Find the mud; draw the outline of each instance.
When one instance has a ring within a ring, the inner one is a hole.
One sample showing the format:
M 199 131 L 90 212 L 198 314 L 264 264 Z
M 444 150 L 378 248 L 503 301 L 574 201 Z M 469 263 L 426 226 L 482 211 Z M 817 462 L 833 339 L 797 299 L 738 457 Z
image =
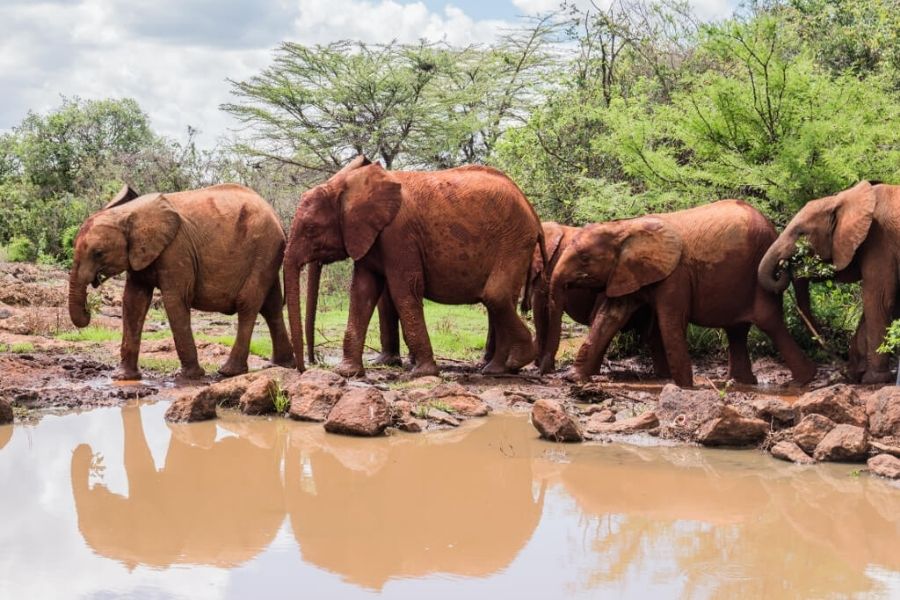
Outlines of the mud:
M 178 426 L 163 424 L 164 403 L 145 405 L 129 402 L 126 406 L 44 418 L 36 427 L 0 427 L 0 436 L 13 431 L 0 455 L 0 481 L 16 481 L 0 495 L 0 512 L 11 517 L 0 533 L 2 547 L 17 549 L 0 559 L 0 598 L 46 597 L 63 588 L 73 597 L 294 597 L 299 590 L 313 591 L 315 597 L 354 598 L 379 594 L 391 597 L 729 597 L 870 595 L 894 598 L 900 591 L 900 495 L 896 486 L 873 478 L 855 477 L 851 466 L 796 467 L 775 461 L 756 451 L 713 451 L 689 447 L 638 447 L 618 444 L 559 447 L 538 440 L 525 415 L 497 415 L 424 436 L 400 434 L 377 440 L 329 436 L 319 425 L 227 414 L 217 421 Z

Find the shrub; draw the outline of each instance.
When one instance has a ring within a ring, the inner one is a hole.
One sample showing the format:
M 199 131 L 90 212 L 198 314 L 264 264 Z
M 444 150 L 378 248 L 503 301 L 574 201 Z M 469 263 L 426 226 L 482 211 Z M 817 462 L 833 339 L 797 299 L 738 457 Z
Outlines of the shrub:
M 37 250 L 34 243 L 27 238 L 19 236 L 11 239 L 7 249 L 7 259 L 11 262 L 33 262 L 37 257 Z

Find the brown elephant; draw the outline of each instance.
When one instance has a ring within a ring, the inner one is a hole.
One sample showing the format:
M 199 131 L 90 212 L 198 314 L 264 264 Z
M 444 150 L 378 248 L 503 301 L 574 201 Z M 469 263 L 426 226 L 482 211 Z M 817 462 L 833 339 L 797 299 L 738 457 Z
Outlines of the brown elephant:
M 531 298 L 537 345 L 537 355 L 536 362 L 543 374 L 555 370 L 555 353 L 547 352 L 548 326 L 549 281 L 560 257 L 582 228 L 564 225 L 547 220 L 542 226 L 546 248 L 546 267 L 540 248 L 535 248 L 529 275 L 532 293 Z M 654 375 L 659 378 L 668 378 L 670 374 L 663 349 L 653 317 L 648 307 L 642 307 L 635 312 L 624 329 L 636 331 L 644 342 L 648 343 L 653 363 Z M 591 289 L 574 287 L 567 290 L 564 309 L 565 313 L 574 321 L 583 325 L 590 325 L 595 312 L 605 299 L 604 293 Z
M 121 409 L 124 440 L 123 456 L 128 488 L 128 496 L 111 492 L 103 483 L 90 484 L 93 456 L 91 448 L 84 443 L 76 447 L 71 457 L 71 483 L 79 529 L 87 545 L 98 554 L 121 562 L 132 568 L 141 564 L 163 569 L 175 564 L 203 564 L 231 568 L 251 560 L 271 544 L 284 520 L 285 510 L 280 467 L 283 453 L 277 423 L 273 421 L 254 421 L 252 430 L 257 436 L 252 440 L 240 429 L 241 423 L 218 421 L 219 426 L 235 429 L 236 435 L 217 440 L 217 424 L 210 422 L 168 426 L 172 432 L 163 468 L 157 470 L 145 436 L 139 406 L 128 406 Z
M 596 311 L 588 338 L 579 350 L 575 363 L 576 376 L 584 380 L 597 372 L 611 339 L 641 306 L 649 305 L 655 317 L 672 377 L 679 386 L 691 386 L 693 382 L 686 332 L 688 324 L 725 328 L 729 342 L 728 377 L 742 383 L 755 383 L 746 343 L 750 325 L 756 325 L 771 337 L 798 384 L 806 383 L 814 377 L 816 368 L 791 337 L 783 321 L 782 297 L 761 287 L 755 275 L 760 259 L 776 236 L 775 228 L 760 212 L 740 200 L 723 200 L 709 205 L 676 212 L 590 225 L 578 234 L 559 259 L 551 279 L 548 352 L 555 353 L 559 343 L 559 325 L 569 287 L 582 287 L 603 292 L 607 298 Z
M 519 188 L 501 172 L 487 167 L 471 166 L 432 172 L 389 172 L 360 155 L 331 179 L 303 194 L 294 217 L 285 257 L 285 283 L 292 340 L 298 369 L 303 369 L 303 334 L 300 324 L 299 277 L 303 266 L 315 262 L 326 264 L 350 257 L 354 262 L 350 296 L 350 311 L 343 347 L 343 360 L 336 370 L 344 376 L 363 375 L 362 352 L 369 319 L 386 288 L 402 325 L 404 339 L 415 359 L 414 375 L 438 373 L 424 319 L 423 298 L 446 304 L 484 303 L 496 330 L 496 351 L 484 370 L 487 374 L 519 369 L 533 360 L 535 352 L 532 336 L 516 312 L 516 302 L 525 283 L 533 248 L 542 239 L 539 219 Z
M 898 303 L 898 271 L 900 260 L 900 186 L 875 184 L 863 181 L 852 188 L 831 196 L 808 202 L 788 224 L 766 253 L 759 265 L 759 281 L 764 288 L 776 293 L 785 289 L 791 279 L 790 271 L 782 267 L 796 252 L 798 239 L 805 237 L 818 257 L 834 266 L 839 277 L 848 271 L 858 274 L 862 282 L 863 318 L 850 352 L 861 351 L 866 355 L 864 361 L 860 358 L 857 369 L 862 372 L 862 383 L 892 382 L 889 366 L 889 355 L 877 353 Z
M 246 372 L 250 341 L 257 314 L 262 313 L 272 335 L 274 363 L 286 366 L 294 365 L 282 311 L 283 304 L 278 273 L 285 246 L 285 234 L 271 206 L 249 188 L 233 184 L 223 184 L 191 191 L 140 196 L 126 185 L 115 199 L 85 221 L 74 242 L 74 261 L 70 273 L 68 306 L 72 322 L 78 327 L 88 326 L 91 317 L 86 304 L 86 285 L 98 286 L 106 279 L 124 271 L 128 273 L 122 301 L 123 334 L 120 366 L 114 377 L 121 379 L 139 379 L 138 359 L 141 334 L 154 289 L 160 289 L 184 377 L 197 378 L 205 374 L 198 361 L 191 326 L 190 308 L 238 315 L 238 333 L 227 362 L 218 371 L 226 377 Z

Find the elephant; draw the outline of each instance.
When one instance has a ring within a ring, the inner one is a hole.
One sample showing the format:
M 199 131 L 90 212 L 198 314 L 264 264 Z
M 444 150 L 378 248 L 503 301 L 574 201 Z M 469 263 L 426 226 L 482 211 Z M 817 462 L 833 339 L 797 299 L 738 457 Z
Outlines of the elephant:
M 862 352 L 853 371 L 860 373 L 862 382 L 867 384 L 890 382 L 889 356 L 876 352 L 884 338 L 886 330 L 898 306 L 898 270 L 900 263 L 900 186 L 862 182 L 835 195 L 810 201 L 794 216 L 763 257 L 758 270 L 760 284 L 767 290 L 777 293 L 784 289 L 791 280 L 790 270 L 782 267 L 796 253 L 798 240 L 805 236 L 817 257 L 835 266 L 839 280 L 852 280 L 857 277 L 844 275 L 849 271 L 857 275 L 862 283 L 863 317 L 851 348 L 851 354 Z
M 559 341 L 559 325 L 569 287 L 581 287 L 603 292 L 607 298 L 596 311 L 587 340 L 579 350 L 575 363 L 576 377 L 584 381 L 597 372 L 611 339 L 641 306 L 649 305 L 656 319 L 666 358 L 674 381 L 681 386 L 693 386 L 692 369 L 686 337 L 687 324 L 725 328 L 729 342 L 728 377 L 740 383 L 756 383 L 746 345 L 750 325 L 756 325 L 772 339 L 798 385 L 806 383 L 815 376 L 816 367 L 793 340 L 784 323 L 781 296 L 762 287 L 755 276 L 760 259 L 776 237 L 775 229 L 764 215 L 741 200 L 724 200 L 681 211 L 588 225 L 575 238 L 559 258 L 550 282 L 548 353 L 555 354 Z
M 547 256 L 545 268 L 540 248 L 535 248 L 529 275 L 532 291 L 530 300 L 533 313 L 537 344 L 537 353 L 536 364 L 544 374 L 555 370 L 555 353 L 547 352 L 548 324 L 549 281 L 559 258 L 582 228 L 547 221 L 542 223 Z M 649 308 L 641 307 L 631 318 L 624 329 L 637 331 L 643 341 L 649 343 L 655 378 L 668 379 L 670 374 L 656 326 Z M 567 291 L 564 312 L 576 322 L 585 325 L 590 325 L 596 309 L 604 302 L 605 296 L 600 292 L 590 289 L 573 287 Z
M 515 183 L 498 170 L 476 165 L 431 172 L 387 171 L 361 154 L 327 181 L 304 193 L 294 215 L 286 251 L 284 274 L 291 336 L 298 370 L 303 370 L 303 333 L 300 326 L 299 277 L 304 266 L 311 263 L 326 264 L 348 258 L 354 260 L 350 296 L 350 312 L 343 345 L 343 360 L 336 370 L 343 376 L 362 376 L 365 372 L 361 355 L 370 318 L 385 288 L 397 313 L 407 345 L 415 358 L 414 377 L 439 373 L 424 320 L 423 299 L 450 304 L 484 303 L 496 332 L 496 350 L 483 372 L 497 374 L 516 370 L 531 362 L 536 354 L 531 333 L 516 313 L 516 303 L 526 281 L 533 247 L 542 242 L 540 222 L 534 210 Z
M 118 379 L 140 379 L 138 359 L 142 328 L 155 288 L 159 288 L 181 364 L 181 375 L 187 378 L 200 378 L 205 374 L 198 361 L 191 326 L 190 308 L 238 315 L 238 331 L 231 353 L 219 373 L 227 377 L 246 372 L 250 341 L 257 314 L 262 312 L 272 336 L 274 364 L 293 366 L 293 355 L 282 312 L 283 302 L 278 274 L 286 242 L 283 229 L 271 206 L 251 189 L 235 184 L 223 184 L 195 190 L 175 193 L 139 195 L 127 185 L 103 209 L 87 218 L 74 241 L 74 259 L 69 278 L 68 308 L 72 322 L 81 329 L 91 322 L 86 303 L 87 285 L 99 286 L 105 279 L 127 271 L 122 304 L 123 335 L 119 368 L 113 376 Z

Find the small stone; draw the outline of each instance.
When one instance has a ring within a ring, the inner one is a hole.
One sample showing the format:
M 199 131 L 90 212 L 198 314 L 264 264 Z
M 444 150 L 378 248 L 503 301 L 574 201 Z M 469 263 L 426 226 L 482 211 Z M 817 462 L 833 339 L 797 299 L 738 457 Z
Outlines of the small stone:
M 818 461 L 859 461 L 866 459 L 868 448 L 868 438 L 866 430 L 861 427 L 847 424 L 838 424 L 828 433 L 816 447 L 813 457 Z
M 454 427 L 458 427 L 460 423 L 457 419 L 445 411 L 433 407 L 429 407 L 426 414 L 428 420 L 434 421 L 440 424 L 446 425 Z
M 886 454 L 879 454 L 868 459 L 867 464 L 870 471 L 879 476 L 895 480 L 900 478 L 900 458 Z
M 565 410 L 563 406 L 559 401 L 550 399 L 539 399 L 533 404 L 531 419 L 533 425 L 544 439 L 560 442 L 581 442 L 584 437 L 577 423 Z
M 773 457 L 783 460 L 799 464 L 811 464 L 816 461 L 804 452 L 796 443 L 784 440 L 775 444 L 770 451 Z
M 248 385 L 244 393 L 240 398 L 238 404 L 242 413 L 249 415 L 261 415 L 275 412 L 274 399 L 278 392 L 278 386 L 275 381 L 267 377 L 263 377 L 257 379 Z
M 900 387 L 894 386 L 885 386 L 877 391 L 868 398 L 866 405 L 870 434 L 877 437 L 892 436 L 900 436 Z
M 701 444 L 709 446 L 745 446 L 757 444 L 765 438 L 769 431 L 769 424 L 762 419 L 747 417 L 741 415 L 729 407 L 725 407 L 721 416 L 704 423 L 698 431 L 697 439 Z
M 344 392 L 346 381 L 340 376 L 335 373 L 321 369 L 312 369 L 303 373 L 297 381 L 288 388 L 288 394 L 291 400 L 288 415 L 295 420 L 320 422 L 326 420 L 330 412 Z
M 463 396 L 449 396 L 440 398 L 441 402 L 446 404 L 453 409 L 454 412 L 465 417 L 482 417 L 488 415 L 490 409 L 488 405 L 481 400 L 478 396 L 469 395 Z
M 607 421 L 603 412 L 597 413 L 590 417 L 585 427 L 589 433 L 626 434 L 652 429 L 659 425 L 659 421 L 654 411 L 648 411 L 637 416 L 615 421 L 615 415 L 613 415 L 614 422 Z
M 757 417 L 780 427 L 787 427 L 794 424 L 796 416 L 796 411 L 794 407 L 783 399 L 779 397 L 771 396 L 758 396 L 752 399 L 750 405 Z
M 0 425 L 12 423 L 14 419 L 13 409 L 11 404 L 8 400 L 4 398 L 0 398 Z
M 844 384 L 839 384 L 806 393 L 793 405 L 801 417 L 811 414 L 819 414 L 827 417 L 837 424 L 848 424 L 860 427 L 865 427 L 868 421 L 865 408 L 856 392 L 851 386 Z
M 598 423 L 612 423 L 616 421 L 616 412 L 613 411 L 607 408 L 601 408 L 593 406 L 582 413 L 587 416 L 588 416 L 590 421 Z M 589 410 L 594 408 L 598 408 L 598 410 Z
M 391 416 L 389 408 L 381 393 L 373 387 L 365 388 L 352 388 L 342 395 L 329 414 L 324 425 L 326 432 L 362 436 L 376 436 L 382 434 L 391 422 Z
M 802 418 L 800 422 L 795 426 L 791 432 L 792 439 L 805 453 L 812 453 L 825 436 L 837 425 L 830 419 L 824 416 L 817 414 L 809 414 Z
M 170 422 L 192 422 L 209 420 L 216 418 L 217 395 L 208 393 L 210 388 L 205 388 L 195 394 L 189 394 L 181 397 L 173 401 L 165 413 L 165 419 Z
M 14 316 L 13 315 L 12 311 L 4 307 L 5 308 L 0 308 L 0 320 L 10 318 L 8 317 Z

